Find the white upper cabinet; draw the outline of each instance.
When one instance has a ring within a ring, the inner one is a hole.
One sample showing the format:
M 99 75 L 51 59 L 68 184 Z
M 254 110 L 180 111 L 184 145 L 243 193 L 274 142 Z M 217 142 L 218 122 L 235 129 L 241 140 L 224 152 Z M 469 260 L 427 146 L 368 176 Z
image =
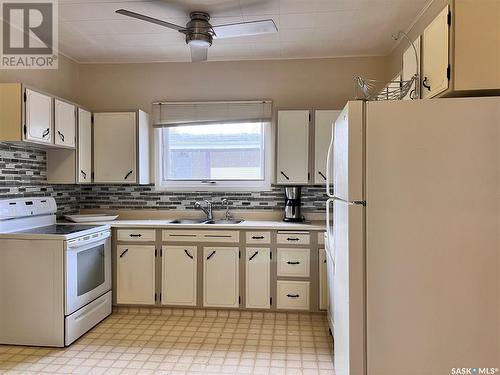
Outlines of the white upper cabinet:
M 162 288 L 161 303 L 164 305 L 196 306 L 197 270 L 197 246 L 164 246 L 162 249 Z
M 78 111 L 78 153 L 77 178 L 79 184 L 92 183 L 92 126 L 91 113 L 83 109 L 79 108 Z
M 278 110 L 277 143 L 277 159 L 276 180 L 277 184 L 287 185 L 300 184 L 307 184 L 309 181 L 309 142 L 310 110 Z
M 448 89 L 449 79 L 448 75 L 449 57 L 449 28 L 448 21 L 449 7 L 445 7 L 441 12 L 426 28 L 423 33 L 422 42 L 422 97 L 424 99 L 433 97 Z
M 270 306 L 270 256 L 270 248 L 246 248 L 246 308 L 270 309 Z
M 403 54 L 402 72 L 401 73 L 403 81 L 407 81 L 411 80 L 414 75 L 418 73 L 420 75 L 421 38 L 419 37 L 413 41 L 415 49 L 410 45 Z M 406 95 L 402 100 L 417 99 L 420 97 L 419 94 L 420 87 L 418 82 L 416 82 L 417 87 L 415 89 L 415 82 Z M 415 50 L 417 55 L 415 57 Z
M 326 184 L 326 166 L 328 150 L 331 141 L 333 126 L 334 123 L 341 111 L 337 110 L 316 110 L 315 115 L 314 130 L 315 134 L 314 139 L 315 139 L 314 146 L 314 176 L 313 180 L 315 184 Z
M 52 97 L 26 88 L 25 93 L 25 126 L 23 130 L 24 134 L 24 140 L 38 143 L 49 144 L 53 144 L 53 110 Z
M 235 247 L 205 247 L 203 250 L 203 306 L 208 307 L 214 307 L 235 308 L 239 307 L 239 248 Z
M 147 114 L 141 111 L 134 112 L 94 113 L 94 132 L 93 136 L 94 154 L 94 182 L 99 183 L 149 183 L 149 119 Z
M 76 144 L 76 107 L 72 104 L 62 101 L 58 99 L 54 99 L 54 126 L 55 130 L 54 137 L 54 145 L 71 148 L 75 148 Z

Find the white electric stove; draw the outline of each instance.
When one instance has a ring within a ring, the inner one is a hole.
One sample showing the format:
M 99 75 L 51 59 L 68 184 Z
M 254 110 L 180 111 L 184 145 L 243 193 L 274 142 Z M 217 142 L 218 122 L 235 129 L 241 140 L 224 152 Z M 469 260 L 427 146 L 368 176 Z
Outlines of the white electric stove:
M 112 309 L 111 272 L 111 234 L 109 225 L 70 225 L 56 224 L 56 202 L 52 197 L 45 198 L 21 198 L 0 200 L 0 344 L 30 345 L 63 347 L 70 344 L 110 314 Z

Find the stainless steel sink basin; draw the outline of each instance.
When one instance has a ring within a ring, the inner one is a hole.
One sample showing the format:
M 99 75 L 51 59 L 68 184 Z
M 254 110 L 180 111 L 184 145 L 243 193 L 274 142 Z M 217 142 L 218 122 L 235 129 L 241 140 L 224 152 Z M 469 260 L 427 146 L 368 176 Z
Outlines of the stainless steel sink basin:
M 201 219 L 176 219 L 169 222 L 172 224 L 200 224 L 205 222 L 205 220 Z
M 205 222 L 205 224 L 238 224 L 244 221 L 242 220 L 227 220 L 221 219 L 223 220 L 210 220 Z

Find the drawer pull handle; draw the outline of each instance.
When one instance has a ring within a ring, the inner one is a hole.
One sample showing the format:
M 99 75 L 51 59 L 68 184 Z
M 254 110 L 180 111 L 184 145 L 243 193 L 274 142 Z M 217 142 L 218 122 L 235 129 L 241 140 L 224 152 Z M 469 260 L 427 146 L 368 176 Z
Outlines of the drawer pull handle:
M 81 172 L 81 173 L 84 179 L 86 179 L 87 175 L 82 169 Z
M 325 175 L 320 171 L 318 171 L 319 175 L 326 181 L 327 179 Z
M 301 263 L 297 261 L 296 261 L 287 261 L 287 264 L 292 265 L 297 265 Z
M 252 236 L 251 238 L 256 240 L 259 239 L 264 239 L 264 236 Z
M 42 134 L 42 138 L 43 138 L 47 137 L 50 133 L 50 128 L 47 128 Z
M 120 254 L 120 258 L 122 258 L 129 250 L 130 249 L 126 249 Z
M 124 179 L 126 180 L 133 172 L 133 170 L 129 171 L 125 176 Z
M 190 258 L 193 259 L 193 256 L 187 251 L 189 250 L 184 249 L 185 254 Z
M 287 241 L 298 241 L 301 239 L 297 238 L 287 238 Z
M 287 294 L 286 296 L 290 298 L 297 298 L 301 296 L 298 294 Z
M 57 131 L 58 134 L 62 142 L 65 142 L 65 139 L 64 134 L 59 131 Z
M 129 236 L 134 238 L 138 237 L 142 237 L 142 234 L 129 234 Z
M 212 251 L 208 256 L 206 259 L 209 260 L 211 257 L 212 259 L 212 257 L 216 252 L 217 251 Z
M 258 253 L 258 251 L 254 251 L 256 252 L 249 258 L 250 262 Z

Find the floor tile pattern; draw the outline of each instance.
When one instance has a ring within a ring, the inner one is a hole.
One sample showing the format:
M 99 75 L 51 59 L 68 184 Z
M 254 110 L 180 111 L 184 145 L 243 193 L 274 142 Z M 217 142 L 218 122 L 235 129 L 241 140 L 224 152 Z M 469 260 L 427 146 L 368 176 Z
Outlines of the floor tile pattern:
M 332 346 L 325 315 L 313 314 L 243 314 L 233 317 L 229 314 L 208 314 L 201 316 L 143 314 L 144 313 L 116 312 L 68 348 L 60 349 L 0 345 L 0 374 L 151 374 L 173 375 L 180 374 L 253 374 L 257 375 L 328 374 L 334 375 L 332 357 Z

